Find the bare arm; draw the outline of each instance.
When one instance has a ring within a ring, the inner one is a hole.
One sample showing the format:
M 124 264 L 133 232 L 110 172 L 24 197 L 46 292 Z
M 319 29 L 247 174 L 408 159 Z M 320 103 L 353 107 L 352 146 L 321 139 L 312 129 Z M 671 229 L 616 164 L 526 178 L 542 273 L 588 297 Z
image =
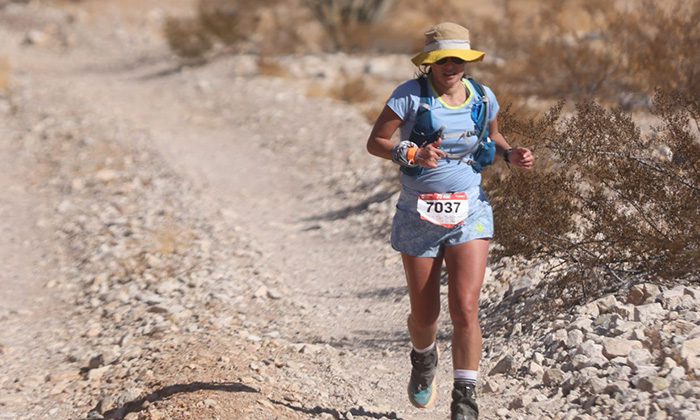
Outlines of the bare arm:
M 508 154 L 508 159 L 510 164 L 525 169 L 530 169 L 534 162 L 534 157 L 530 150 L 526 148 L 520 147 L 511 148 L 504 136 L 499 132 L 497 118 L 494 118 L 489 124 L 489 137 L 496 143 L 497 153 L 498 155 L 503 157 L 505 151 L 511 149 L 511 150 Z
M 368 139 L 366 147 L 370 154 L 386 159 L 391 159 L 393 144 L 391 138 L 398 128 L 402 121 L 390 107 L 385 106 L 376 121 Z M 436 167 L 439 159 L 445 155 L 444 151 L 438 148 L 441 143 L 441 139 L 417 150 L 414 159 L 416 164 L 427 167 Z
M 382 111 L 378 117 L 367 141 L 367 149 L 370 154 L 386 159 L 391 159 L 391 150 L 394 145 L 391 138 L 400 125 L 402 121 L 391 108 L 385 105 Z

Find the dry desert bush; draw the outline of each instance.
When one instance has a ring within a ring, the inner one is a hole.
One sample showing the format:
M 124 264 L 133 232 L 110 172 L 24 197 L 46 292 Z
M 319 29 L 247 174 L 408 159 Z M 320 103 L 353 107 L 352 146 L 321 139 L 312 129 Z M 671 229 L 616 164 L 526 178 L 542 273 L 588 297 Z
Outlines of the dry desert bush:
M 656 281 L 700 281 L 700 139 L 698 132 L 700 121 L 700 97 L 683 92 L 665 93 L 659 89 L 654 98 L 653 112 L 661 122 L 648 134 L 644 134 L 628 114 L 619 109 L 606 109 L 591 101 L 580 102 L 573 116 L 562 118 L 560 105 L 538 120 L 522 120 L 504 111 L 502 129 L 513 141 L 529 145 L 543 162 L 531 171 L 512 176 L 491 175 L 487 181 L 494 208 L 497 230 L 496 239 L 500 247 L 495 255 L 523 255 L 543 261 L 555 261 L 559 264 L 551 266 L 552 280 L 544 285 L 548 294 L 564 304 L 583 302 L 644 279 Z
M 314 15 L 319 23 L 323 26 L 331 40 L 335 49 L 349 51 L 366 47 L 368 40 L 367 34 L 372 24 L 383 19 L 393 0 L 304 0 L 304 2 Z
M 519 94 L 547 98 L 580 100 L 593 97 L 597 100 L 631 109 L 648 107 L 656 87 L 666 90 L 683 89 L 700 95 L 700 27 L 697 23 L 700 18 L 700 0 L 681 1 L 671 0 L 662 2 L 646 0 L 634 3 L 634 7 L 622 8 L 615 2 L 603 0 L 583 2 L 572 0 L 542 0 L 533 12 L 527 14 L 505 11 L 503 17 L 478 20 L 477 24 L 488 52 L 504 60 L 487 65 L 498 85 Z M 501 31 L 488 31 L 496 27 L 506 27 Z
M 648 0 L 642 2 L 642 7 L 626 12 L 618 12 L 612 16 L 610 28 L 611 38 L 614 38 L 620 52 L 620 84 L 633 91 L 647 91 L 652 85 L 667 91 L 682 89 L 697 95 L 700 94 L 700 23 L 700 1 L 695 0 L 680 2 L 656 2 Z
M 294 0 L 290 1 L 272 0 L 199 0 L 195 18 L 168 18 L 165 25 L 166 37 L 173 52 L 187 61 L 195 60 L 206 61 L 211 59 L 213 47 L 218 46 L 225 52 L 252 52 L 266 55 L 284 53 L 314 52 L 320 49 L 351 52 L 366 51 L 374 36 L 374 24 L 382 19 L 390 8 L 393 0 Z M 325 34 L 320 36 L 314 33 L 313 25 L 323 30 Z
M 166 18 L 164 32 L 171 50 L 186 62 L 207 62 L 221 54 L 251 52 L 266 56 L 284 52 L 288 53 L 297 52 L 304 44 L 298 30 L 306 16 L 302 13 L 299 18 L 291 6 L 278 0 L 198 0 L 195 16 L 187 18 L 171 17 Z M 296 23 L 290 25 L 289 19 Z

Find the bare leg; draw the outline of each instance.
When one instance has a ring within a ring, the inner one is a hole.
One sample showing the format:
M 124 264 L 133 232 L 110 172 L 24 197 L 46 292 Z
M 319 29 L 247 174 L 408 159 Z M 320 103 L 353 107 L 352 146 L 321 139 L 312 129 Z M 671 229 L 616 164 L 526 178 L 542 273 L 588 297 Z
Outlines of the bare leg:
M 487 260 L 489 243 L 489 239 L 479 239 L 453 246 L 445 247 L 445 260 L 449 281 L 448 297 L 450 314 L 453 326 L 452 352 L 454 369 L 478 370 L 482 347 L 482 339 L 478 316 L 478 308 L 479 296 L 484 276 Z
M 402 254 L 404 268 L 406 275 L 411 308 L 411 312 L 408 318 L 408 328 L 413 346 L 419 349 L 427 347 L 435 342 L 437 330 L 437 321 L 440 310 L 440 273 L 442 265 L 442 254 L 435 258 L 425 257 L 418 257 Z

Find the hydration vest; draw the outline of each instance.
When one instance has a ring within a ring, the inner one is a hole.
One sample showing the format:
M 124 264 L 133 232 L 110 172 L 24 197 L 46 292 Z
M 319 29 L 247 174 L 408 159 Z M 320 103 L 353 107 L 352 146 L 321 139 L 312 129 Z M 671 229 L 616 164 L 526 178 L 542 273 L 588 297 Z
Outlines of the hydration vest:
M 461 155 L 448 155 L 447 158 L 458 159 L 471 165 L 473 170 L 478 173 L 493 162 L 495 155 L 495 142 L 488 137 L 489 110 L 487 97 L 482 85 L 471 78 L 463 78 L 473 86 L 477 96 L 477 103 L 473 105 L 471 115 L 475 128 L 474 132 L 468 133 L 477 137 L 476 147 Z M 429 90 L 427 75 L 417 78 L 420 88 L 420 102 L 417 110 L 414 124 L 409 139 L 419 147 L 436 141 L 441 138 L 444 127 L 435 128 L 432 119 L 430 103 L 431 96 Z M 421 165 L 414 167 L 400 167 L 402 172 L 410 176 L 420 176 L 424 169 Z M 464 158 L 465 156 L 473 152 L 473 159 Z

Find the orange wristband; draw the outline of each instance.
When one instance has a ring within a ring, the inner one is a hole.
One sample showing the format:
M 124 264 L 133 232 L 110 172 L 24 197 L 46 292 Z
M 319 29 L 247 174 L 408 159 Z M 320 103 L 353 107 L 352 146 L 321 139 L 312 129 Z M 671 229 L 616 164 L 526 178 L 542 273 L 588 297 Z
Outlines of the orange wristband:
M 408 149 L 407 148 L 406 157 L 407 161 L 412 162 L 410 163 L 415 163 L 414 159 L 416 154 L 417 154 L 418 148 L 416 147 L 412 147 Z

